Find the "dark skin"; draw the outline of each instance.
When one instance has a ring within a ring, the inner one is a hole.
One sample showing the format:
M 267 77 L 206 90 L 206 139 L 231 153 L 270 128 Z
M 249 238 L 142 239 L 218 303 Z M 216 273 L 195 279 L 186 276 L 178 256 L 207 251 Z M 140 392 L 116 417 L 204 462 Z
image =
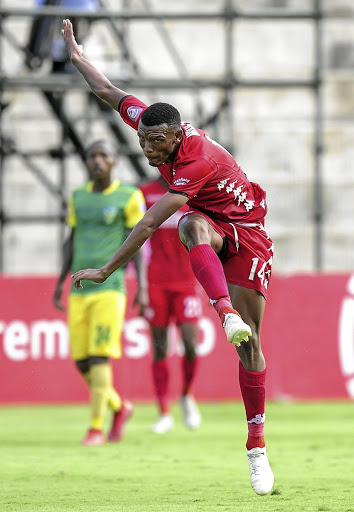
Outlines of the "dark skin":
M 117 162 L 114 152 L 109 143 L 103 141 L 99 141 L 89 147 L 86 154 L 86 164 L 93 182 L 93 193 L 101 193 L 111 185 L 112 181 L 111 175 L 113 169 Z M 63 286 L 65 279 L 71 268 L 73 257 L 73 252 L 75 229 L 72 229 L 63 247 L 63 264 L 53 296 L 53 301 L 56 308 L 61 311 L 66 311 L 62 301 Z M 133 304 L 139 306 L 139 315 L 143 314 L 148 303 L 148 297 L 145 270 L 141 253 L 137 252 L 133 259 L 138 279 L 138 289 Z M 86 373 L 92 364 L 102 364 L 107 362 L 107 358 L 95 356 L 81 361 L 76 361 L 76 365 L 81 373 Z M 131 232 L 131 230 L 127 230 L 127 234 Z
M 195 323 L 185 322 L 179 326 L 185 351 L 185 357 L 189 360 L 195 359 L 196 355 L 196 345 L 198 337 L 198 327 Z M 154 361 L 164 360 L 167 356 L 168 344 L 168 325 L 164 325 L 162 326 L 150 326 L 154 345 L 153 349 L 154 351 L 153 355 Z M 164 179 L 160 176 L 160 180 L 164 187 L 168 190 L 168 185 Z
M 143 151 L 144 155 L 147 159 L 150 166 L 158 167 L 165 162 L 173 162 L 176 153 L 182 141 L 183 133 L 180 127 L 172 128 L 164 124 L 157 126 L 147 127 L 140 121 L 138 132 L 139 144 Z
M 133 257 L 143 244 L 156 230 L 161 224 L 187 202 L 188 198 L 182 195 L 167 192 L 161 199 L 150 208 L 144 217 L 137 225 L 121 247 L 108 263 L 100 269 L 87 269 L 79 271 L 72 276 L 74 284 L 77 288 L 81 287 L 81 280 L 88 279 L 98 282 L 102 282 L 114 271 Z M 259 372 L 265 369 L 265 362 L 260 343 L 260 329 L 265 306 L 265 298 L 257 291 L 228 283 L 229 291 L 233 306 L 241 315 L 243 319 L 252 329 L 252 335 L 247 343 L 243 343 L 237 348 L 242 364 L 247 371 Z M 121 99 L 128 94 L 115 86 L 83 56 L 83 48 L 76 43 L 70 20 L 64 20 L 62 33 L 72 63 L 83 76 L 94 93 L 116 110 Z M 138 130 L 139 142 L 151 166 L 158 166 L 165 162 L 172 162 L 182 141 L 183 134 L 180 127 L 169 127 L 164 124 L 158 126 L 146 127 L 140 121 Z M 211 226 L 204 217 L 196 214 L 187 216 L 180 224 L 180 238 L 189 251 L 198 244 L 209 244 L 217 254 L 221 251 L 223 244 L 222 238 Z

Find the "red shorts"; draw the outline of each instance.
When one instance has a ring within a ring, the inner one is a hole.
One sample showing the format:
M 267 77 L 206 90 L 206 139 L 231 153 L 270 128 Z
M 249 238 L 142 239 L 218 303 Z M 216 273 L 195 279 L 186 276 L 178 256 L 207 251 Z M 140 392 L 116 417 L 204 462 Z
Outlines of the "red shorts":
M 248 223 L 236 222 L 230 223 L 219 220 L 215 220 L 203 213 L 197 210 L 190 210 L 182 216 L 180 220 L 186 215 L 195 214 L 203 216 L 213 228 L 226 242 L 225 249 L 220 256 L 226 279 L 228 283 L 254 289 L 260 292 L 266 299 L 268 285 L 270 280 L 274 246 L 272 240 L 267 234 L 263 225 L 261 222 Z
M 202 311 L 201 306 L 201 301 L 198 293 L 194 286 L 189 288 L 181 288 L 179 283 L 170 282 L 167 284 L 149 284 L 149 305 L 145 312 L 145 316 L 151 326 L 168 326 L 170 322 L 174 322 L 178 325 L 185 323 L 197 323 Z

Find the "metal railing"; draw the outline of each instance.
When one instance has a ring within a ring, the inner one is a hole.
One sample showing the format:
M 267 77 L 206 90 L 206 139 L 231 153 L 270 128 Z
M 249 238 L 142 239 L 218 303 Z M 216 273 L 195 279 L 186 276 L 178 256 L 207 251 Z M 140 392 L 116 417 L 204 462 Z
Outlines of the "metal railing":
M 228 149 L 232 152 L 235 139 L 234 128 L 233 109 L 227 107 L 231 104 L 233 91 L 239 87 L 252 88 L 308 88 L 313 91 L 315 108 L 313 123 L 314 140 L 313 145 L 314 162 L 313 185 L 313 199 L 314 247 L 313 261 L 315 269 L 321 270 L 323 266 L 323 214 L 322 169 L 323 135 L 322 75 L 323 63 L 323 44 L 322 25 L 324 18 L 321 0 L 315 0 L 313 11 L 286 11 L 274 10 L 259 12 L 247 12 L 236 9 L 231 0 L 225 0 L 223 9 L 218 11 L 158 12 L 151 10 L 149 3 L 145 0 L 143 11 L 124 11 L 120 12 L 104 8 L 104 3 L 100 2 L 101 7 L 94 12 L 78 10 L 64 10 L 59 7 L 45 7 L 37 10 L 0 7 L 0 42 L 6 37 L 12 45 L 16 45 L 16 41 L 12 40 L 6 29 L 6 20 L 12 17 L 71 16 L 86 18 L 92 20 L 105 20 L 113 29 L 124 58 L 129 61 L 135 76 L 125 80 L 110 77 L 111 81 L 123 88 L 144 89 L 152 91 L 160 89 L 189 90 L 197 100 L 199 125 L 203 127 L 215 122 L 222 113 L 227 113 L 230 136 L 227 142 Z M 233 67 L 234 57 L 233 33 L 235 20 L 259 21 L 264 20 L 282 21 L 287 20 L 309 20 L 313 22 L 315 38 L 314 50 L 315 70 L 313 76 L 304 80 L 244 80 L 236 77 Z M 221 79 L 196 79 L 190 76 L 164 26 L 167 21 L 181 22 L 188 21 L 204 21 L 219 20 L 224 22 L 225 70 Z M 156 23 L 163 42 L 175 63 L 180 77 L 172 79 L 168 77 L 156 79 L 144 76 L 122 33 L 114 23 L 119 20 L 126 23 L 144 21 Z M 63 111 L 61 98 L 70 90 L 77 89 L 89 94 L 87 84 L 80 76 L 62 74 L 59 81 L 57 76 L 7 76 L 3 71 L 2 49 L 0 46 L 0 96 L 6 89 L 40 89 L 52 105 L 54 111 L 63 124 L 63 136 L 62 147 L 67 138 L 71 139 L 78 150 L 82 155 L 82 144 L 75 130 L 74 121 Z M 18 151 L 15 146 L 8 150 L 5 143 L 0 153 L 0 272 L 3 267 L 3 231 L 6 224 L 16 222 L 30 222 L 32 217 L 8 216 L 4 210 L 4 194 L 3 171 L 7 154 Z M 60 215 L 45 218 L 49 222 L 64 222 L 65 198 L 61 197 L 61 192 L 50 183 L 32 161 L 30 155 L 22 155 L 18 152 L 29 169 L 51 193 L 57 194 L 62 204 L 62 210 Z M 206 116 L 202 104 L 198 99 L 198 92 L 203 88 L 219 88 L 223 93 L 222 99 L 213 113 Z M 129 142 L 121 138 L 119 133 L 114 133 L 118 138 L 123 151 L 127 154 L 131 154 L 133 165 L 140 177 L 144 171 L 139 167 L 140 161 L 135 149 L 129 147 Z M 62 182 L 65 182 L 65 150 L 59 156 L 62 160 Z M 0 121 L 0 139 L 5 142 L 1 120 Z M 103 119 L 110 123 L 103 109 L 101 113 Z M 26 52 L 25 48 L 18 44 L 18 51 Z M 331 19 L 342 18 L 338 15 L 332 15 Z M 38 220 L 38 216 L 32 216 L 33 221 Z

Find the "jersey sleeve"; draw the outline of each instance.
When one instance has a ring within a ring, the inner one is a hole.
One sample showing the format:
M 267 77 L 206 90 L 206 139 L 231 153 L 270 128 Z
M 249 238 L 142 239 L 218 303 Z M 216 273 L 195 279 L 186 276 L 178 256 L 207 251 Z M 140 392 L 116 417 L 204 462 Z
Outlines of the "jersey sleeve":
M 190 162 L 187 162 L 182 165 L 178 166 L 175 172 L 172 184 L 168 187 L 170 192 L 185 195 L 190 199 L 196 195 L 197 193 L 210 178 L 214 175 L 215 171 L 214 167 L 205 159 L 197 159 Z
M 77 226 L 77 220 L 74 201 L 74 196 L 72 193 L 69 198 L 68 205 L 68 214 L 66 220 L 67 223 L 69 227 L 74 228 Z
M 144 215 L 146 211 L 146 206 L 144 197 L 140 189 L 136 189 L 131 196 L 126 204 L 124 211 L 125 215 L 125 226 L 127 229 L 131 229 L 141 220 Z
M 128 95 L 123 98 L 119 104 L 117 109 L 124 122 L 136 130 L 137 130 L 140 118 L 143 112 L 147 109 L 147 105 L 140 100 L 134 96 Z

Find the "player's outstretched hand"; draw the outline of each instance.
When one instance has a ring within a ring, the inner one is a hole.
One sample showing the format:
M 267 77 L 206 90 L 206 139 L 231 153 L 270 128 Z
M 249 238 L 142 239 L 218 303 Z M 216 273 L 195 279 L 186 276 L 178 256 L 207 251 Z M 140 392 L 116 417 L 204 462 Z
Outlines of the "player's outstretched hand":
M 85 269 L 77 272 L 71 276 L 73 283 L 74 287 L 78 289 L 83 288 L 81 284 L 81 280 L 90 280 L 97 283 L 101 283 L 105 281 L 107 277 L 104 277 L 101 269 Z
M 63 28 L 61 32 L 63 36 L 64 40 L 69 56 L 72 61 L 75 56 L 81 57 L 83 54 L 83 46 L 78 44 L 75 38 L 73 30 L 73 25 L 69 19 L 65 19 L 63 22 Z

